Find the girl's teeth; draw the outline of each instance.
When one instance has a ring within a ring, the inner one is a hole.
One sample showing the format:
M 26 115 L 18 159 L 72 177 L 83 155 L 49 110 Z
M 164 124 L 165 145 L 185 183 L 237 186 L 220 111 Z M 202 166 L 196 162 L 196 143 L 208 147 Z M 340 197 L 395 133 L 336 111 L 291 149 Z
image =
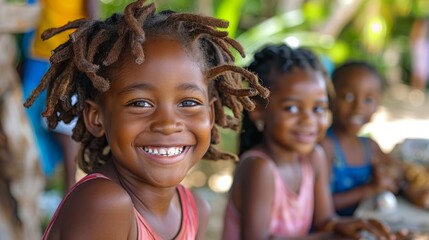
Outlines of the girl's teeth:
M 168 150 L 168 155 L 173 155 L 176 151 L 176 149 L 175 148 L 171 148 L 169 149 Z
M 183 147 L 179 147 L 163 148 L 154 148 L 144 147 L 143 150 L 148 153 L 151 154 L 155 155 L 170 156 L 177 155 L 183 152 Z

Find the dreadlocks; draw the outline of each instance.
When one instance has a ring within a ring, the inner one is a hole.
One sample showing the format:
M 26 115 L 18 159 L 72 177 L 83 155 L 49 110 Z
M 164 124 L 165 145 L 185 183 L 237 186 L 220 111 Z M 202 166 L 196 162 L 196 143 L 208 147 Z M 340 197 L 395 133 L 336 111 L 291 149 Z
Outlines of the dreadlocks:
M 111 65 L 117 62 L 121 53 L 129 49 L 138 65 L 144 62 L 145 58 L 142 45 L 146 39 L 146 35 L 160 35 L 173 37 L 200 53 L 204 61 L 204 71 L 208 80 L 209 97 L 215 98 L 215 123 L 220 127 L 238 130 L 242 109 L 251 110 L 255 107 L 253 102 L 248 98 L 259 94 L 265 99 L 269 94 L 268 90 L 260 85 L 256 76 L 247 70 L 233 65 L 234 55 L 230 50 L 230 46 L 244 56 L 244 52 L 240 44 L 234 40 L 227 37 L 228 33 L 217 28 L 227 28 L 228 22 L 214 18 L 185 13 L 176 13 L 172 11 L 164 11 L 157 13 L 154 3 L 145 6 L 145 0 L 139 0 L 128 5 L 125 9 L 123 14 L 115 14 L 104 21 L 80 19 L 69 23 L 61 27 L 46 30 L 41 36 L 44 40 L 69 29 L 75 29 L 68 41 L 59 46 L 54 50 L 50 59 L 51 67 L 23 105 L 28 108 L 43 91 L 47 88 L 47 100 L 46 107 L 41 115 L 47 118 L 49 128 L 55 128 L 60 120 L 69 124 L 74 118 L 78 118 L 72 137 L 82 143 L 79 160 L 80 167 L 87 173 L 104 164 L 111 154 L 107 141 L 105 137 L 98 138 L 92 135 L 86 128 L 82 115 L 86 98 L 93 100 L 110 88 L 110 81 L 103 75 Z M 218 151 L 211 145 L 204 158 L 209 159 L 236 159 L 235 155 Z M 216 125 L 212 130 L 211 137 L 211 144 L 218 144 L 221 139 Z M 249 82 L 251 88 L 242 88 L 241 83 L 243 78 Z M 225 115 L 224 106 L 232 110 L 233 116 Z M 72 97 L 76 98 L 77 102 L 71 101 Z
M 292 72 L 293 68 L 309 69 L 320 72 L 324 75 L 325 82 L 328 80 L 327 74 L 321 65 L 317 57 L 309 50 L 305 48 L 300 48 L 294 49 L 284 44 L 280 44 L 278 45 L 269 45 L 263 48 L 254 54 L 254 59 L 247 68 L 248 70 L 257 74 L 260 79 L 261 85 L 269 89 L 275 81 L 275 78 L 271 77 L 273 73 L 280 74 Z M 248 150 L 263 140 L 262 132 L 258 130 L 254 122 L 249 117 L 248 111 L 244 111 L 242 130 L 240 133 L 240 146 L 239 152 L 240 154 Z M 329 90 L 330 83 L 326 82 Z M 256 97 L 256 101 L 261 100 Z

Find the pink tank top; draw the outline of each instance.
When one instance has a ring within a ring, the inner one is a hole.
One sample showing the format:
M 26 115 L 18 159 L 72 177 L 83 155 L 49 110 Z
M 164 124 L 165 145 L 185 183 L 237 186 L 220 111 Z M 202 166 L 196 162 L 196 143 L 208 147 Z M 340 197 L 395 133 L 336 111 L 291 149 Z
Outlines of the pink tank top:
M 270 236 L 283 237 L 295 237 L 307 235 L 312 224 L 314 203 L 314 175 L 312 166 L 308 159 L 304 158 L 302 161 L 302 179 L 299 194 L 297 194 L 291 190 L 284 183 L 277 169 L 273 172 L 275 188 L 274 202 L 271 213 L 270 232 Z M 239 214 L 230 197 L 227 203 L 224 220 L 223 239 L 233 240 L 240 239 L 240 223 Z M 266 159 L 270 159 L 267 155 L 260 151 L 253 150 L 243 153 L 242 158 L 254 157 L 258 157 Z
M 198 210 L 195 203 L 193 196 L 190 190 L 181 185 L 177 187 L 178 194 L 179 192 L 180 203 L 182 207 L 182 221 L 180 229 L 175 239 L 180 240 L 195 240 L 198 229 Z M 155 233 L 151 228 L 140 213 L 134 207 L 134 211 L 137 222 L 138 234 L 138 240 L 161 240 L 162 238 Z M 110 179 L 104 175 L 99 173 L 94 173 L 86 176 L 74 185 L 63 199 L 50 222 L 44 234 L 42 239 L 46 240 L 53 225 L 56 219 L 58 213 L 62 207 L 64 203 L 72 191 L 81 184 L 90 180 L 98 178 Z

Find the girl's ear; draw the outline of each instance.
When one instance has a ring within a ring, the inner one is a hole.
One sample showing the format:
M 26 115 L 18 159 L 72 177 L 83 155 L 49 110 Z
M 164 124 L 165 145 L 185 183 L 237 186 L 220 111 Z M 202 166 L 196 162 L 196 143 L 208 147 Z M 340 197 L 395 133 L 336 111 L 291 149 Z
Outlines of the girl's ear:
M 102 120 L 101 116 L 101 112 L 99 107 L 94 101 L 90 100 L 86 100 L 85 103 L 85 107 L 83 111 L 84 122 L 85 122 L 86 127 L 90 133 L 96 137 L 102 137 L 104 134 L 104 129 Z
M 259 101 L 255 101 L 255 109 L 252 111 L 250 111 L 248 112 L 250 120 L 254 123 L 259 122 L 257 121 L 262 121 L 263 123 L 264 110 L 262 105 Z

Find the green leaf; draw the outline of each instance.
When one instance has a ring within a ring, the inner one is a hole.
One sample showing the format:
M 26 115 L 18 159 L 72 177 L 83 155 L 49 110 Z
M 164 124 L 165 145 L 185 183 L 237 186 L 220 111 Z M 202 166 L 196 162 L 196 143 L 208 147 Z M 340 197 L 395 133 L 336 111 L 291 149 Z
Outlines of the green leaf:
M 246 0 L 221 0 L 216 10 L 215 17 L 229 21 L 229 26 L 228 28 L 229 36 L 233 38 L 235 36 L 240 19 L 241 15 L 241 9 L 245 1 Z

